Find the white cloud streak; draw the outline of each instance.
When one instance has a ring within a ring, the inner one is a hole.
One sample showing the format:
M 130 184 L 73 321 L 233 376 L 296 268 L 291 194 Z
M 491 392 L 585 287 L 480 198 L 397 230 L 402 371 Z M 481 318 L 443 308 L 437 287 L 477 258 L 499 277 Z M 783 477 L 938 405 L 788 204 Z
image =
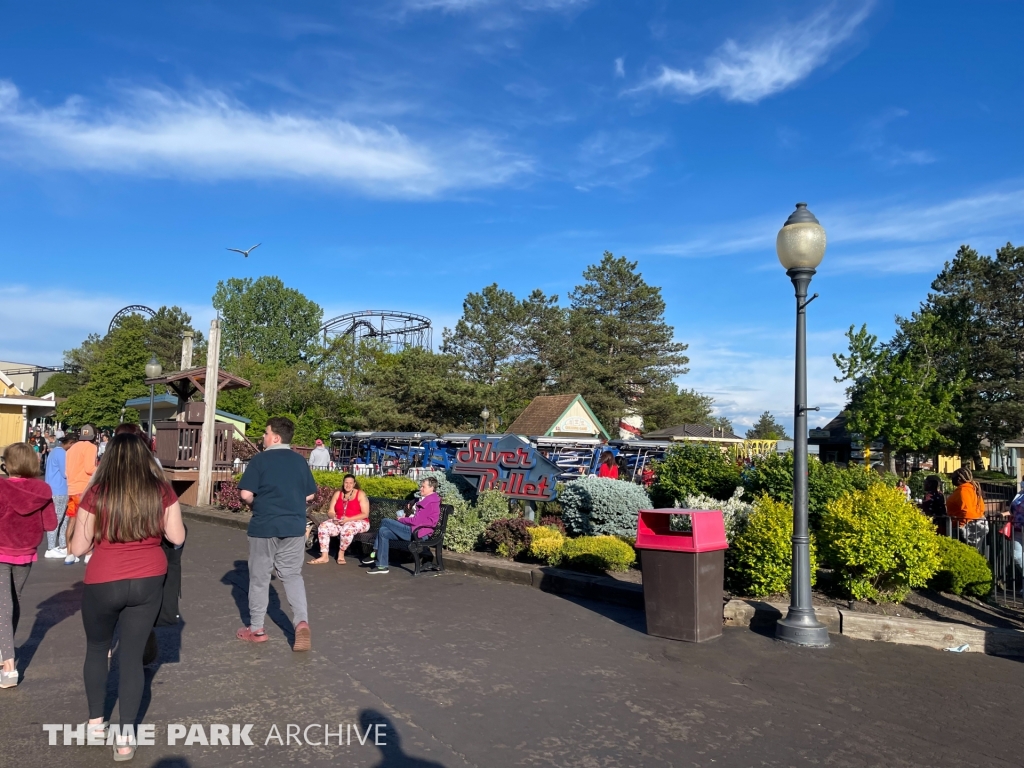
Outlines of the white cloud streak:
M 104 110 L 90 110 L 83 99 L 73 97 L 60 106 L 49 108 L 25 101 L 11 81 L 0 81 L 0 152 L 8 160 L 29 162 L 35 165 L 146 176 L 182 177 L 211 181 L 231 179 L 289 179 L 313 181 L 351 188 L 380 197 L 429 197 L 456 190 L 500 185 L 531 169 L 530 160 L 499 150 L 488 137 L 472 134 L 432 144 L 414 141 L 391 125 L 360 126 L 341 118 L 254 110 L 218 91 L 207 90 L 185 95 L 169 91 L 139 88 L 130 90 L 119 104 Z
M 830 6 L 805 21 L 780 27 L 764 38 L 741 44 L 731 39 L 725 41 L 718 50 L 706 59 L 702 68 L 682 70 L 662 65 L 660 72 L 629 91 L 633 93 L 652 91 L 686 97 L 697 97 L 717 91 L 727 101 L 754 103 L 797 84 L 827 61 L 835 48 L 848 39 L 869 14 L 873 3 L 866 2 L 858 5 L 854 12 L 838 12 L 835 6 Z
M 429 11 L 436 10 L 448 13 L 461 13 L 493 8 L 518 8 L 529 11 L 558 11 L 569 10 L 586 5 L 590 0 L 405 0 L 404 9 L 411 11 Z

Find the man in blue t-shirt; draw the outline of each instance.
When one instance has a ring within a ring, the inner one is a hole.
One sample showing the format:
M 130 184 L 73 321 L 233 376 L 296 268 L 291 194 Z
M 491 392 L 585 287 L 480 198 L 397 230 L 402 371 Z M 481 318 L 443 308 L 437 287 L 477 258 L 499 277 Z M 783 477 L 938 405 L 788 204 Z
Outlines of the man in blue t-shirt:
M 252 457 L 238 485 L 242 500 L 252 506 L 252 516 L 248 529 L 250 554 L 248 563 L 250 625 L 237 630 L 236 637 L 247 642 L 265 642 L 268 638 L 264 629 L 264 624 L 268 603 L 271 574 L 276 569 L 294 614 L 295 638 L 293 651 L 309 651 L 311 646 L 306 595 L 301 572 L 305 549 L 306 503 L 315 497 L 317 488 L 308 465 L 302 456 L 289 448 L 294 432 L 294 423 L 286 417 L 269 418 L 263 437 L 264 451 Z

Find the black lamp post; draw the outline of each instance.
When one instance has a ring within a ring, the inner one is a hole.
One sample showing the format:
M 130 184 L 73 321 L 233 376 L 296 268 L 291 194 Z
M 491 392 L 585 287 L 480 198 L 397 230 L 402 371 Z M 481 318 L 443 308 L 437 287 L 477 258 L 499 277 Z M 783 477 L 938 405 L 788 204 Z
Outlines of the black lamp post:
M 162 367 L 154 353 L 145 368 L 145 372 L 148 379 L 158 378 L 162 373 Z M 154 385 L 150 383 L 150 394 L 149 417 L 147 432 L 151 440 L 154 433 L 153 426 L 154 396 Z
M 796 334 L 794 420 L 794 485 L 793 500 L 794 518 L 791 593 L 791 603 L 786 617 L 777 622 L 776 639 L 803 646 L 824 647 L 829 645 L 828 630 L 816 617 L 811 594 L 810 545 L 808 522 L 808 451 L 807 404 L 806 361 L 806 306 L 818 296 L 807 299 L 808 288 L 817 266 L 821 263 L 826 247 L 826 232 L 804 203 L 797 203 L 796 208 L 777 235 L 777 254 L 795 288 L 797 316 Z

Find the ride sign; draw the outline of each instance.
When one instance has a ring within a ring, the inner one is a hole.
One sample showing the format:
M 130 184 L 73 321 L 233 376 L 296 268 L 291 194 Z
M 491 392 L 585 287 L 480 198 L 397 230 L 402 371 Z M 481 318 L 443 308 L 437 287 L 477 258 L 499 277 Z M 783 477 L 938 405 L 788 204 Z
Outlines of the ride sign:
M 458 451 L 452 473 L 467 477 L 475 477 L 478 491 L 497 489 L 510 498 L 540 501 L 550 501 L 556 497 L 556 480 L 559 470 L 556 465 L 538 452 L 536 448 L 514 435 L 484 436 L 471 437 L 465 448 Z

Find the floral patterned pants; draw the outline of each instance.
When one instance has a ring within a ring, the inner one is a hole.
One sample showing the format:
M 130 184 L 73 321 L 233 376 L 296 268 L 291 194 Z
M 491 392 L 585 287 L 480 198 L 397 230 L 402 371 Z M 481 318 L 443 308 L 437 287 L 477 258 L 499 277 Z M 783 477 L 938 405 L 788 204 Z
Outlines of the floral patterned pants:
M 327 519 L 319 525 L 317 534 L 321 553 L 325 556 L 329 550 L 330 539 L 336 536 L 340 538 L 339 551 L 339 557 L 343 556 L 346 550 L 350 546 L 355 535 L 369 530 L 369 521 L 365 519 L 361 520 L 345 522 L 337 519 Z

